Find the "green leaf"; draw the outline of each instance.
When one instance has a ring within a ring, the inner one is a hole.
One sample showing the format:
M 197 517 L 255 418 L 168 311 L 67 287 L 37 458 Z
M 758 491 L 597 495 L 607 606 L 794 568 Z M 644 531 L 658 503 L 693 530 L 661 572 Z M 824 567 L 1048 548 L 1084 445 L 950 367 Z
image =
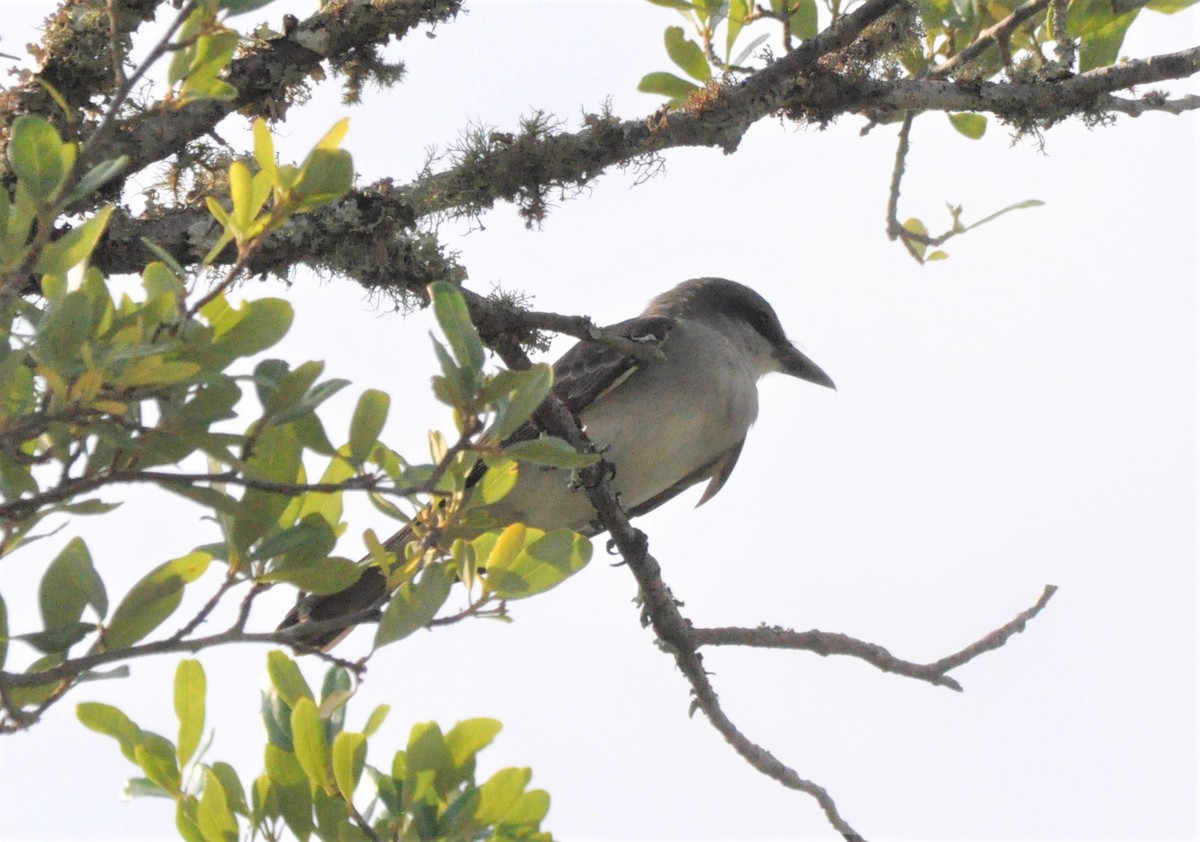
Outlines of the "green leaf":
M 961 134 L 973 140 L 981 139 L 984 135 L 987 127 L 987 118 L 981 114 L 969 113 L 947 113 L 948 118 L 954 128 Z
M 76 716 L 84 726 L 96 732 L 116 739 L 123 755 L 131 762 L 135 762 L 134 747 L 142 740 L 143 731 L 119 709 L 111 705 L 93 702 L 84 702 L 76 706 Z
M 135 745 L 133 751 L 135 761 L 149 779 L 170 793 L 176 794 L 180 791 L 181 775 L 176 760 L 175 748 L 167 739 L 143 731 L 142 740 Z
M 65 181 L 74 162 L 75 154 L 73 146 L 64 143 L 55 128 L 43 118 L 27 114 L 19 117 L 12 124 L 8 149 L 9 160 L 18 178 L 33 199 L 44 202 L 52 200 Z
M 978 227 L 1014 210 L 1024 209 L 1042 206 L 1046 203 L 1042 200 L 1032 199 L 1013 204 L 987 216 L 971 225 L 967 226 L 964 230 L 970 230 Z
M 373 735 L 382 724 L 386 718 L 390 711 L 390 706 L 386 704 L 380 704 L 371 713 L 364 728 L 364 736 L 368 738 Z
M 334 123 L 322 138 L 315 145 L 314 149 L 333 150 L 338 149 L 349 128 L 349 117 L 343 117 Z
M 354 686 L 348 670 L 340 666 L 331 666 L 323 677 L 318 712 L 326 727 L 327 741 L 331 739 L 342 730 L 348 701 L 354 694 Z
M 361 465 L 369 456 L 376 443 L 386 421 L 390 402 L 389 395 L 379 390 L 367 389 L 360 397 L 351 421 L 349 442 L 350 446 L 350 458 L 354 465 Z
M 121 601 L 103 635 L 102 642 L 106 650 L 126 648 L 142 639 L 165 621 L 179 607 L 185 585 L 199 578 L 207 569 L 212 557 L 208 552 L 194 551 L 187 555 L 160 565 L 135 584 Z
M 416 723 L 412 728 L 405 752 L 406 767 L 403 788 L 406 803 L 411 806 L 427 797 L 427 793 L 422 791 L 432 787 L 437 796 L 441 796 L 454 785 L 452 762 L 439 726 L 434 722 Z
M 35 263 L 33 271 L 43 274 L 63 274 L 90 256 L 103 233 L 114 208 L 111 204 L 103 207 L 92 217 L 47 245 Z
M 432 299 L 435 315 L 457 361 L 460 367 L 478 372 L 482 370 L 484 359 L 483 347 L 469 313 L 465 300 L 457 288 L 451 283 L 440 281 L 429 285 L 429 292 Z
M 268 775 L 264 773 L 254 780 L 251 792 L 252 803 L 251 814 L 252 824 L 257 827 L 267 819 L 274 819 L 280 816 L 277 794 L 274 787 L 274 783 Z
M 68 205 L 93 193 L 121 173 L 127 166 L 129 162 L 129 156 L 123 155 L 117 158 L 106 160 L 92 167 L 78 182 L 67 198 L 65 203 Z
M 796 5 L 790 17 L 790 27 L 794 36 L 802 40 L 807 40 L 816 36 L 818 29 L 818 13 L 816 0 L 801 0 Z
M 294 316 L 293 308 L 286 300 L 266 298 L 249 302 L 238 312 L 242 314 L 240 319 L 226 331 L 219 332 L 213 345 L 214 349 L 231 361 L 236 358 L 249 356 L 267 349 L 279 342 L 289 330 Z
M 728 13 L 725 54 L 727 64 L 735 43 L 743 28 L 745 18 L 751 11 L 751 3 L 747 0 L 730 0 Z
M 453 766 L 461 780 L 465 781 L 470 779 L 474 772 L 476 754 L 491 743 L 502 728 L 502 723 L 496 719 L 486 718 L 474 718 L 458 722 L 445 736 L 445 743 Z
M 508 445 L 505 449 L 506 454 L 516 459 L 560 468 L 571 469 L 579 468 L 596 463 L 601 457 L 597 454 L 580 454 L 567 441 L 554 437 L 543 436 L 535 439 L 518 442 Z
M 316 541 L 329 541 L 328 546 L 332 547 L 333 534 L 329 524 L 323 518 L 313 522 L 302 522 L 275 534 L 260 543 L 249 556 L 253 560 L 267 560 L 309 546 Z
M 229 185 L 232 208 L 230 216 L 232 224 L 237 231 L 244 232 L 248 229 L 257 211 L 254 207 L 253 184 L 253 178 L 248 166 L 241 161 L 234 161 L 229 167 Z
M 291 715 L 291 727 L 295 756 L 309 781 L 315 787 L 325 789 L 329 782 L 327 769 L 329 760 L 324 728 L 319 717 L 317 706 L 313 700 L 308 698 L 297 699 Z
M 364 734 L 343 731 L 335 737 L 332 748 L 332 759 L 334 776 L 339 792 L 348 803 L 352 802 L 354 794 L 365 765 L 367 749 L 367 741 Z
M 14 635 L 13 639 L 22 640 L 45 654 L 64 653 L 72 646 L 96 629 L 96 624 L 78 622 L 47 631 Z
M 652 72 L 644 76 L 640 81 L 637 87 L 638 92 L 665 96 L 674 101 L 682 101 L 696 91 L 701 90 L 700 86 L 667 72 Z
M 212 765 L 211 772 L 220 782 L 229 808 L 235 813 L 248 817 L 250 813 L 245 797 L 245 792 L 236 771 L 229 763 L 218 761 Z
M 426 567 L 417 583 L 405 583 L 393 595 L 380 620 L 373 646 L 377 649 L 401 639 L 424 627 L 430 622 L 447 599 L 455 578 L 455 572 L 451 566 L 435 564 Z
M 301 699 L 315 700 L 312 691 L 299 669 L 295 661 L 280 650 L 272 650 L 267 657 L 268 676 L 276 692 L 289 707 L 294 708 Z
M 1145 7 L 1152 11 L 1165 14 L 1174 14 L 1189 8 L 1200 0 L 1151 0 Z
M 506 827 L 515 825 L 522 826 L 528 826 L 533 830 L 545 818 L 549 811 L 550 803 L 550 795 L 544 790 L 537 789 L 525 792 L 509 810 L 504 816 L 503 823 Z
M 126 780 L 121 791 L 121 800 L 130 800 L 143 797 L 154 797 L 174 800 L 173 796 L 149 779 L 144 777 L 135 777 Z
M 196 812 L 196 822 L 206 842 L 237 842 L 239 834 L 237 821 L 231 809 L 222 783 L 212 770 L 206 770 L 204 789 L 199 801 Z
M 507 495 L 515 485 L 518 479 L 519 470 L 517 460 L 500 458 L 490 458 L 487 462 L 487 469 L 477 487 L 480 502 L 487 504 L 495 503 Z
M 1079 58 L 1079 73 L 1085 73 L 1093 69 L 1113 65 L 1119 57 L 1125 36 L 1130 26 L 1141 10 L 1135 9 L 1120 16 L 1081 39 Z
M 916 259 L 923 263 L 925 254 L 927 247 L 925 243 L 918 240 L 905 237 L 901 239 L 905 246 Z M 924 223 L 918 218 L 909 218 L 903 223 L 903 227 L 908 231 L 924 236 L 928 236 L 928 230 Z
M 306 840 L 312 830 L 312 800 L 309 783 L 302 768 L 294 755 L 273 745 L 267 745 L 265 756 L 265 768 L 272 781 L 276 804 L 289 828 L 299 839 Z
M 108 602 L 103 581 L 95 569 L 86 545 L 79 537 L 71 540 L 50 564 L 39 586 L 39 601 L 45 630 L 52 630 L 72 626 L 79 621 L 86 606 L 91 604 L 101 619 L 107 614 Z
M 261 171 L 266 173 L 272 183 L 278 182 L 278 174 L 273 137 L 266 120 L 258 116 L 253 123 L 253 147 L 254 157 Z M 271 2 L 271 0 L 262 0 L 262 2 Z
M 325 522 L 331 531 L 338 532 L 343 509 L 341 492 L 308 492 L 304 497 L 297 515 L 302 522 L 310 515 L 317 515 Z M 354 467 L 342 458 L 335 456 L 330 461 L 320 479 L 320 483 L 341 483 L 355 475 Z
M 197 804 L 195 797 L 177 798 L 175 815 L 176 829 L 184 842 L 213 842 L 213 840 L 206 839 L 195 819 Z
M 561 529 L 546 533 L 536 529 L 522 527 L 524 534 L 520 535 L 522 545 L 514 554 L 511 540 L 506 542 L 506 535 L 518 525 L 507 527 L 487 558 L 485 585 L 488 591 L 504 599 L 519 599 L 547 591 L 586 566 L 591 557 L 592 547 L 589 539 L 570 530 Z
M 273 0 L 220 0 L 220 4 L 221 8 L 227 11 L 230 17 L 252 11 L 270 4 Z
M 255 479 L 287 483 L 303 481 L 302 449 L 296 436 L 289 426 L 271 426 L 259 435 L 255 452 L 246 465 L 246 474 Z M 257 540 L 273 531 L 279 524 L 279 520 L 295 499 L 292 495 L 251 488 L 245 492 L 242 501 L 246 515 L 234 523 L 233 538 L 235 545 L 241 550 L 246 550 Z
M 689 76 L 702 82 L 708 82 L 711 78 L 711 69 L 700 46 L 686 37 L 683 28 L 678 26 L 666 27 L 664 34 L 664 41 L 668 55 L 674 63 L 686 72 Z
M 345 558 L 331 556 L 309 563 L 277 567 L 260 578 L 267 582 L 284 582 L 294 585 L 307 592 L 315 594 L 329 594 L 336 593 L 352 585 L 360 578 L 362 569 L 357 563 Z
M 354 169 L 351 155 L 343 149 L 323 149 L 317 148 L 309 155 L 302 169 L 300 180 L 294 188 L 301 200 L 300 209 L 305 210 L 339 199 L 351 189 L 354 177 Z
M 206 678 L 202 665 L 196 659 L 185 659 L 180 662 L 176 671 L 174 689 L 174 704 L 176 715 L 179 721 L 179 731 L 177 741 L 177 756 L 181 767 L 189 762 L 199 746 L 205 724 Z
M 517 803 L 532 776 L 531 769 L 526 768 L 507 768 L 499 771 L 480 787 L 481 801 L 475 815 L 476 821 L 484 825 L 491 825 L 502 820 L 507 812 Z
M 504 440 L 529 419 L 549 394 L 553 383 L 553 368 L 545 364 L 536 364 L 525 370 L 503 373 L 511 376 L 505 380 L 510 380 L 513 384 L 497 424 L 496 437 Z

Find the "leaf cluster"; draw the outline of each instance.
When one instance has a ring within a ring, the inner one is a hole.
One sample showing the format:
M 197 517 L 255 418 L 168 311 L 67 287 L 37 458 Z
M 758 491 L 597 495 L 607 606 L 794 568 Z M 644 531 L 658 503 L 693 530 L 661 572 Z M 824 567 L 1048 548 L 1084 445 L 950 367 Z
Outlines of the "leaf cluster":
M 115 706 L 88 701 L 76 707 L 77 718 L 88 728 L 116 740 L 123 755 L 138 767 L 140 775 L 125 782 L 125 796 L 167 798 L 176 802 L 176 830 L 186 842 L 235 842 L 240 838 L 281 839 L 286 831 L 302 842 L 314 837 L 325 842 L 390 839 L 419 840 L 456 839 L 551 840 L 540 826 L 549 809 L 549 794 L 527 788 L 532 774 L 528 768 L 504 768 L 482 782 L 476 778 L 477 756 L 497 735 L 502 725 L 494 719 L 466 719 L 445 733 L 433 722 L 414 725 L 405 749 L 394 753 L 389 767 L 368 763 L 369 746 L 390 711 L 387 705 L 377 706 L 360 731 L 346 730 L 347 707 L 356 690 L 346 669 L 334 666 L 325 673 L 319 696 L 314 693 L 295 661 L 276 650 L 266 656 L 270 687 L 262 692 L 261 714 L 266 731 L 263 771 L 246 787 L 235 768 L 225 761 L 205 761 L 212 735 L 205 742 L 207 678 L 200 661 L 189 659 L 179 662 L 174 681 L 174 707 L 179 726 L 175 740 L 142 728 Z

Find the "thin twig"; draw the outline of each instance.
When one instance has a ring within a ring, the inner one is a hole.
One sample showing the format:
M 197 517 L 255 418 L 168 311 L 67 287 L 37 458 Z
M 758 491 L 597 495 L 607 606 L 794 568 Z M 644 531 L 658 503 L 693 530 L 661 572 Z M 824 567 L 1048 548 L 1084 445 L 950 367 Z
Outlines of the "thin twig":
M 691 633 L 696 644 L 702 646 L 742 646 L 758 648 L 810 651 L 825 657 L 832 655 L 843 655 L 860 659 L 883 671 L 927 682 L 961 692 L 962 688 L 958 682 L 927 664 L 920 664 L 896 658 L 884 647 L 841 634 L 814 630 L 799 632 L 779 627 L 742 628 L 734 627 L 717 628 L 694 628 Z
M 926 79 L 942 79 L 981 55 L 989 47 L 1005 41 L 1023 23 L 1046 8 L 1051 0 L 1029 0 L 1013 10 L 1010 15 L 992 26 L 980 32 L 973 42 L 942 64 L 927 73 Z
M 1025 624 L 1041 611 L 1057 588 L 1048 585 L 1035 605 L 1014 619 L 962 650 L 932 663 L 921 664 L 897 658 L 882 646 L 841 634 L 814 630 L 799 632 L 779 627 L 739 628 L 693 628 L 690 632 L 696 645 L 729 646 L 810 651 L 822 656 L 843 655 L 860 659 L 883 671 L 897 674 L 961 692 L 963 687 L 946 673 L 987 652 L 1001 646 L 1014 634 L 1023 630 Z
M 193 618 L 167 640 L 176 641 L 184 639 L 203 623 L 215 609 L 226 593 L 241 581 L 230 570 L 215 593 Z
M 1011 621 L 958 652 L 934 662 L 930 666 L 940 672 L 944 673 L 968 662 L 982 653 L 999 648 L 1005 644 L 1010 637 L 1024 630 L 1026 623 L 1039 614 L 1057 590 L 1057 586 L 1047 585 L 1038 601 L 1030 608 L 1019 614 Z

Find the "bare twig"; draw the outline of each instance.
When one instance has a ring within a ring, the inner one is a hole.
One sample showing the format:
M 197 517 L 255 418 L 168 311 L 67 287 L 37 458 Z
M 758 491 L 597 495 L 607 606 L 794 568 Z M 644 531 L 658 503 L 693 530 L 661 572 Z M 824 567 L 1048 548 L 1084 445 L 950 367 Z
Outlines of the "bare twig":
M 1030 608 L 1019 614 L 1011 621 L 958 652 L 934 662 L 930 666 L 940 672 L 944 673 L 964 664 L 985 652 L 999 648 L 1005 644 L 1010 637 L 1024 630 L 1025 624 L 1039 614 L 1057 590 L 1057 586 L 1047 585 L 1038 601 Z
M 897 658 L 882 646 L 853 638 L 843 634 L 814 630 L 799 632 L 779 627 L 742 628 L 736 627 L 694 628 L 691 633 L 696 644 L 702 646 L 743 646 L 755 648 L 784 649 L 810 651 L 825 657 L 832 655 L 843 655 L 858 658 L 885 672 L 889 672 L 962 692 L 962 687 L 958 682 L 927 664 L 918 664 Z
M 913 112 L 906 112 L 898 136 L 897 144 L 887 206 L 887 236 L 892 240 L 910 233 L 898 222 L 898 205 L 901 183 L 906 167 L 906 161 L 909 150 L 909 138 L 914 117 Z
M 858 658 L 885 672 L 894 673 L 958 691 L 963 687 L 947 673 L 986 652 L 1001 646 L 1014 634 L 1024 630 L 1024 625 L 1042 610 L 1057 588 L 1048 585 L 1035 605 L 1010 622 L 986 635 L 980 640 L 954 654 L 931 663 L 921 664 L 897 658 L 882 646 L 841 634 L 814 630 L 799 632 L 778 627 L 742 628 L 693 628 L 691 634 L 695 645 L 730 646 L 811 651 L 822 656 L 841 655 Z

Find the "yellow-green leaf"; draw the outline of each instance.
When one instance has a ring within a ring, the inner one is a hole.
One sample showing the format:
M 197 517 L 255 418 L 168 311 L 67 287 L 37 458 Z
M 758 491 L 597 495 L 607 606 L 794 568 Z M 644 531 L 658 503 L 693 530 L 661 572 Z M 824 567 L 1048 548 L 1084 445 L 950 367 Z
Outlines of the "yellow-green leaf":
M 971 139 L 978 140 L 984 136 L 987 126 L 987 118 L 981 114 L 969 113 L 947 113 L 948 119 L 956 130 L 961 134 Z
M 208 552 L 195 551 L 183 557 L 167 562 L 153 570 L 132 587 L 118 606 L 103 636 L 104 647 L 109 650 L 125 648 L 142 639 L 168 618 L 179 607 L 185 585 L 195 580 L 206 571 L 212 558 Z
M 316 704 L 312 699 L 300 698 L 292 709 L 291 724 L 295 756 L 309 781 L 312 785 L 323 789 L 328 787 L 328 751 L 323 724 L 320 719 Z
M 686 37 L 683 28 L 678 26 L 666 27 L 664 34 L 664 42 L 668 55 L 674 63 L 686 72 L 689 76 L 702 82 L 706 82 L 711 79 L 712 72 L 708 62 L 700 46 Z
M 348 802 L 352 802 L 354 793 L 364 768 L 367 750 L 367 742 L 365 734 L 342 731 L 335 737 L 332 748 L 332 759 L 335 782 L 343 798 Z
M 179 731 L 177 741 L 177 755 L 180 766 L 187 764 L 192 758 L 200 743 L 205 723 L 206 685 L 206 678 L 202 665 L 196 659 L 185 659 L 180 662 L 176 671 L 174 687 L 174 704 L 176 715 L 179 721 Z
M 42 117 L 27 114 L 19 117 L 12 124 L 8 152 L 9 160 L 17 177 L 33 199 L 41 201 L 48 201 L 54 198 L 66 179 L 74 162 L 74 146 L 63 142 L 56 129 Z
M 294 660 L 281 651 L 273 649 L 267 656 L 268 675 L 272 685 L 282 700 L 290 707 L 294 708 L 301 699 L 314 700 L 313 693 Z

